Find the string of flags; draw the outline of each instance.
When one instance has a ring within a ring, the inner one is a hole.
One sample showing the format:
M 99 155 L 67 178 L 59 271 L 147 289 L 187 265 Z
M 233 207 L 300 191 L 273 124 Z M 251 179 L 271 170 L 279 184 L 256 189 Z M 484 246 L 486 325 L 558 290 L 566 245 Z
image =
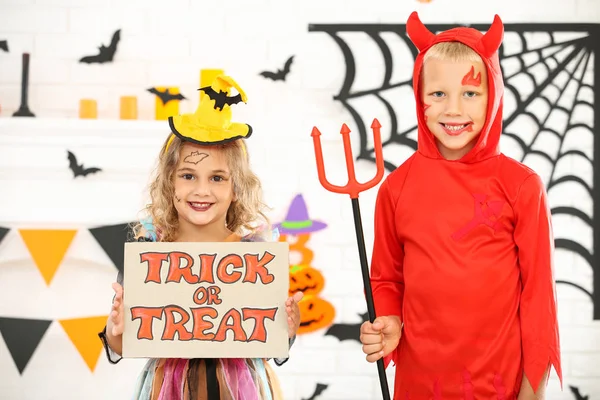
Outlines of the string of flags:
M 49 286 L 78 230 L 74 229 L 17 229 L 20 235 L 45 282 Z M 114 225 L 102 226 L 88 229 L 92 235 L 119 271 L 123 271 L 124 255 L 123 246 L 131 233 L 130 227 L 132 223 L 123 223 Z M 11 228 L 0 227 L 0 245 Z
M 93 373 L 103 349 L 102 343 L 98 338 L 98 334 L 103 328 L 109 315 L 80 318 L 53 320 L 16 318 L 0 317 L 0 333 L 21 376 L 52 323 L 58 322 L 77 350 L 92 373 Z
M 53 323 L 58 323 L 62 328 L 76 349 L 91 372 L 95 370 L 100 355 L 103 350 L 98 334 L 103 328 L 109 315 L 100 315 L 81 318 L 61 319 L 41 319 L 6 317 L 0 316 L 0 333 L 18 371 L 22 375 L 48 330 Z M 74 229 L 17 229 L 20 235 L 45 282 L 49 286 L 73 240 L 78 230 Z M 87 229 L 92 235 L 117 269 L 123 271 L 124 256 L 123 245 L 129 239 L 131 222 Z M 0 245 L 12 228 L 0 227 Z

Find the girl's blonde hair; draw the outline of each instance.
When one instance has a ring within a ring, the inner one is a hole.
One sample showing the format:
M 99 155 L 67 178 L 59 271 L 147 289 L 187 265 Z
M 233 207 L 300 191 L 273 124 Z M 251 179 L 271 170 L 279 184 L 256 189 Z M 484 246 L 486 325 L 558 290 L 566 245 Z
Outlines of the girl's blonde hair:
M 425 54 L 423 58 L 423 62 L 426 62 L 428 59 L 433 58 L 455 62 L 469 61 L 474 62 L 482 61 L 481 57 L 470 47 L 462 43 L 454 41 L 443 42 L 433 45 Z
M 229 230 L 240 235 L 254 232 L 259 228 L 261 220 L 263 225 L 270 225 L 269 219 L 262 211 L 266 207 L 262 201 L 262 185 L 256 174 L 251 170 L 246 145 L 240 140 L 235 140 L 227 143 L 211 146 L 222 152 L 230 169 L 233 184 L 234 200 L 227 211 L 226 220 L 226 225 Z M 185 142 L 175 135 L 167 149 L 168 137 L 163 145 L 160 154 L 157 168 L 154 174 L 154 178 L 149 188 L 151 202 L 145 207 L 145 211 L 151 219 L 157 236 L 156 240 L 166 242 L 175 240 L 178 229 L 178 214 L 173 203 L 174 195 L 174 176 L 180 157 L 180 151 Z M 133 228 L 135 240 L 146 234 L 143 224 L 138 222 Z

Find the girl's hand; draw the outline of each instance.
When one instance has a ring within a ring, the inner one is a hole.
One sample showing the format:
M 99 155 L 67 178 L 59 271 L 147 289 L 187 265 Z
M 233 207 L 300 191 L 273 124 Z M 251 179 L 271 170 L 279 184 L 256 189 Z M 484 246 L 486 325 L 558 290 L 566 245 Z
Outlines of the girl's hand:
M 288 334 L 289 338 L 294 337 L 300 325 L 300 313 L 298 303 L 303 297 L 303 292 L 296 292 L 293 296 L 288 298 L 286 301 L 286 307 L 288 326 Z
M 124 328 L 124 318 L 123 295 L 123 289 L 120 284 L 116 282 L 112 284 L 112 287 L 115 292 L 115 297 L 112 306 L 111 312 L 109 317 L 111 321 L 112 325 L 112 336 L 119 336 L 123 334 Z

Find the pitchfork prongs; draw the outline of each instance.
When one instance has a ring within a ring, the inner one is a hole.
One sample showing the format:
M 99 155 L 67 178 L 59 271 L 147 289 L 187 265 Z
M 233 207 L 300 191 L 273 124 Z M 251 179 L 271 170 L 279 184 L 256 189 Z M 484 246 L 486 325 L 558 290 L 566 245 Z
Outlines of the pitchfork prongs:
M 313 127 L 311 135 L 313 138 L 319 180 L 323 187 L 332 192 L 344 194 L 349 194 L 352 199 L 358 198 L 360 192 L 366 191 L 379 183 L 383 177 L 385 172 L 380 131 L 381 125 L 377 119 L 374 119 L 371 125 L 373 131 L 375 155 L 377 170 L 375 177 L 367 182 L 363 183 L 358 182 L 355 175 L 355 170 L 353 157 L 349 134 L 351 129 L 344 123 L 340 131 L 342 137 L 346 163 L 348 174 L 348 183 L 343 186 L 334 185 L 328 181 L 325 171 L 321 143 L 320 139 L 321 133 L 317 127 Z

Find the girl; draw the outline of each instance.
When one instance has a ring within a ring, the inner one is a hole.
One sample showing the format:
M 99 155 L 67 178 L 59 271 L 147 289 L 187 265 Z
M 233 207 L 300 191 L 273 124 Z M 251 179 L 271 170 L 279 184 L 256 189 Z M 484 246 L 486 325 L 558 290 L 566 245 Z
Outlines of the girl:
M 265 235 L 270 231 L 257 227 L 256 222 L 268 223 L 268 219 L 261 210 L 261 185 L 257 176 L 251 171 L 246 148 L 242 140 L 252 133 L 249 125 L 229 122 L 230 110 L 228 104 L 222 104 L 222 99 L 214 98 L 213 93 L 228 93 L 231 86 L 237 87 L 241 100 L 246 101 L 244 93 L 231 78 L 219 76 L 210 88 L 201 88 L 205 93 L 195 114 L 169 118 L 172 133 L 163 146 L 159 158 L 158 172 L 150 188 L 151 203 L 146 207 L 152 223 L 140 222 L 134 228 L 135 239 L 139 241 L 202 242 L 258 241 L 273 240 Z M 143 370 L 136 385 L 134 400 L 276 400 L 282 398 L 277 379 L 266 359 L 150 359 Z M 124 321 L 122 275 L 118 274 L 117 283 L 112 284 L 115 292 L 111 313 L 104 330 L 100 333 L 109 361 L 116 364 L 122 358 L 112 359 L 121 353 Z M 291 346 L 298 330 L 300 318 L 298 303 L 302 297 L 301 293 L 287 299 L 288 330 Z M 281 365 L 288 359 L 275 359 L 276 365 Z

